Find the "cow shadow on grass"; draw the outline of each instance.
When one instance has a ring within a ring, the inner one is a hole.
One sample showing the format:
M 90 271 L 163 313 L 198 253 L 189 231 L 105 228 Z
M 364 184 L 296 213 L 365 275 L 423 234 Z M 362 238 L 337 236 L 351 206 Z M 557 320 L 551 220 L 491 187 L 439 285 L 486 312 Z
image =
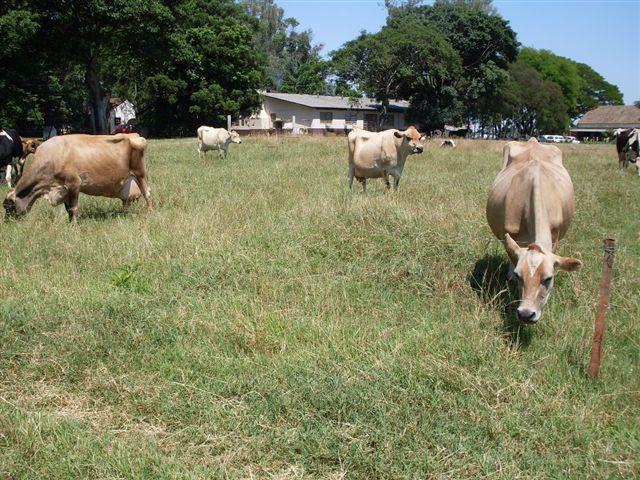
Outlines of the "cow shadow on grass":
M 490 308 L 498 309 L 503 319 L 502 332 L 509 347 L 519 349 L 525 349 L 530 345 L 532 337 L 531 329 L 517 320 L 516 313 L 519 297 L 517 282 L 508 282 L 507 277 L 509 262 L 499 255 L 487 255 L 475 263 L 473 270 L 468 279 L 471 287 L 485 304 Z
M 88 219 L 99 221 L 105 221 L 120 218 L 133 217 L 141 213 L 134 208 L 121 206 L 113 207 L 105 206 L 106 207 L 97 206 L 90 206 L 83 209 L 79 208 L 78 211 L 78 216 L 79 220 Z

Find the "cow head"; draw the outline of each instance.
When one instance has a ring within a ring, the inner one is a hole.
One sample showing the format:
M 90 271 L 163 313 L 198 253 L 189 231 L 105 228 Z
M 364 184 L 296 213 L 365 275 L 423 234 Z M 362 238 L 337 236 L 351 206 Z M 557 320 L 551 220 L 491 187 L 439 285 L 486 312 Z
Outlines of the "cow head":
M 402 131 L 394 131 L 394 136 L 398 138 L 402 139 L 402 145 L 407 147 L 410 151 L 410 154 L 422 153 L 424 149 L 422 142 L 424 142 L 426 138 L 425 136 L 420 134 L 416 128 L 410 125 L 406 130 Z
M 520 305 L 517 309 L 517 316 L 520 321 L 528 323 L 536 323 L 540 318 L 542 310 L 547 301 L 553 286 L 555 269 L 559 268 L 566 271 L 574 271 L 582 267 L 582 262 L 578 259 L 559 256 L 547 251 L 537 244 L 531 244 L 526 248 L 519 247 L 509 234 L 505 234 L 505 248 L 514 266 L 514 274 L 518 281 L 521 295 Z
M 239 134 L 234 130 L 233 130 L 229 132 L 230 136 L 231 142 L 238 144 L 241 144 L 242 142 Z
M 26 185 L 23 183 L 24 175 L 15 187 L 8 191 L 3 204 L 7 217 L 11 217 L 15 218 L 24 216 L 31 208 L 34 202 L 40 197 L 48 192 L 51 188 L 38 182 L 34 183 L 28 182 Z
M 38 140 L 34 139 L 22 139 L 23 152 L 24 156 L 25 157 L 29 155 L 30 154 L 35 154 L 36 150 L 40 146 L 40 142 Z

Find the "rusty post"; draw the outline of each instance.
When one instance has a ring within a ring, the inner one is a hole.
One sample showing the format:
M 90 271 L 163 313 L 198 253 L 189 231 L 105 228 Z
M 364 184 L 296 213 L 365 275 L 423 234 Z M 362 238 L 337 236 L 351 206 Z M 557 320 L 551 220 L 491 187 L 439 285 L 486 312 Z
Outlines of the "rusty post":
M 602 345 L 606 327 L 606 317 L 609 305 L 610 299 L 612 276 L 612 272 L 614 257 L 615 243 L 615 239 L 604 239 L 604 253 L 603 266 L 599 289 L 599 295 L 598 308 L 595 320 L 593 341 L 589 368 L 588 373 L 589 377 L 597 378 L 600 366 L 603 348 Z

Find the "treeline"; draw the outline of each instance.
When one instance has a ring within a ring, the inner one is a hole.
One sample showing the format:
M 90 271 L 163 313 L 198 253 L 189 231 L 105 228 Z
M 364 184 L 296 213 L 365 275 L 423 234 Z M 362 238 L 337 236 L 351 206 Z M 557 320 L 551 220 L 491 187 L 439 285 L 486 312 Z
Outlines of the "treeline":
M 0 6 L 0 38 L 5 39 L 0 54 L 0 124 L 25 128 L 44 125 L 69 125 L 76 130 L 106 133 L 110 98 L 123 97 L 135 103 L 138 119 L 152 135 L 192 135 L 199 124 L 224 125 L 226 115 L 248 115 L 260 105 L 256 89 L 267 88 L 282 92 L 376 97 L 384 105 L 396 97 L 411 100 L 410 118 L 422 128 L 434 129 L 446 124 L 478 123 L 487 133 L 506 135 L 564 131 L 572 120 L 596 104 L 622 104 L 621 92 L 588 66 L 544 51 L 520 47 L 515 33 L 488 0 L 437 0 L 431 7 L 418 0 L 387 1 L 388 15 L 386 24 L 378 33 L 363 33 L 324 59 L 309 30 L 299 31 L 296 19 L 288 18 L 274 0 L 92 0 L 69 2 L 65 0 L 6 0 Z
M 571 120 L 598 104 L 621 104 L 623 99 L 619 89 L 608 82 L 590 67 L 556 55 L 548 51 L 520 47 L 515 33 L 488 0 L 438 0 L 430 6 L 418 1 L 394 2 L 386 1 L 389 13 L 386 25 L 378 33 L 364 33 L 332 54 L 332 67 L 336 77 L 339 91 L 355 90 L 355 94 L 366 93 L 386 103 L 391 98 L 403 98 L 411 101 L 410 117 L 426 129 L 442 128 L 443 124 L 464 124 L 477 123 L 485 131 L 499 136 L 519 134 L 530 135 L 539 132 L 562 132 L 568 128 Z
M 4 40 L 0 53 L 0 93 L 0 124 L 26 128 L 32 125 L 54 125 L 69 124 L 74 129 L 106 134 L 110 98 L 127 97 L 136 107 L 138 118 L 152 134 L 176 136 L 190 134 L 202 123 L 223 124 L 226 114 L 249 114 L 259 103 L 257 88 L 265 84 L 265 56 L 254 48 L 254 33 L 258 28 L 258 20 L 247 14 L 242 6 L 231 0 L 85 0 L 81 2 L 62 0 L 6 0 L 0 4 L 0 37 Z

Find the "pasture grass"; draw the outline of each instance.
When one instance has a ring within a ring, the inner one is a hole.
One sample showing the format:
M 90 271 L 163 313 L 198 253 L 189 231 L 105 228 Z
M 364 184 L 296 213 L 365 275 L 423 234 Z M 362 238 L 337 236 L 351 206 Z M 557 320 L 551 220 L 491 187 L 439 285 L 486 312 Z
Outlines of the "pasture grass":
M 640 179 L 630 172 L 619 172 L 613 145 L 562 145 L 576 191 L 576 216 L 558 253 L 580 258 L 586 266 L 576 273 L 558 273 L 554 290 L 538 326 L 519 326 L 514 320 L 504 272 L 505 254 L 485 223 L 484 208 L 489 186 L 500 168 L 502 143 L 463 140 L 456 150 L 439 149 L 434 141 L 421 156 L 410 157 L 398 193 L 385 194 L 381 181 L 371 181 L 367 195 L 347 191 L 346 139 L 247 138 L 241 146 L 231 145 L 228 159 L 198 159 L 194 139 L 150 141 L 149 169 L 156 210 L 147 214 L 143 201 L 126 211 L 117 200 L 80 196 L 78 225 L 69 224 L 63 207 L 53 208 L 41 199 L 25 219 L 0 224 L 2 260 L 0 279 L 0 478 L 355 478 L 633 478 L 639 474 L 640 444 L 640 226 Z M 605 236 L 617 239 L 614 284 L 600 380 L 586 379 Z

